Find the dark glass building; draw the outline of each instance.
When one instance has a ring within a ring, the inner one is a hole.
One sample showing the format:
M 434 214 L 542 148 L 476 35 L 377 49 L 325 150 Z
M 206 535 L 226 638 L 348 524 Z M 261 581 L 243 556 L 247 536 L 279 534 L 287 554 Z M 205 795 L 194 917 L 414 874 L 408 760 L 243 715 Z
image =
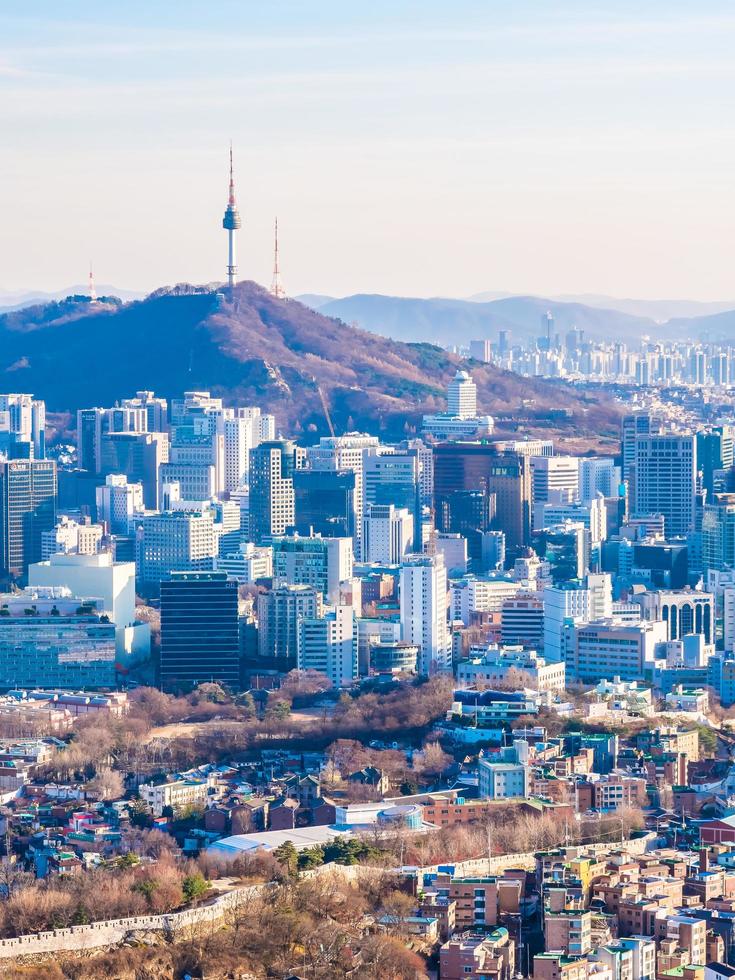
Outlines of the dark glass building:
M 469 491 L 461 490 L 437 495 L 435 517 L 437 530 L 442 533 L 460 534 L 466 538 L 468 543 L 468 556 L 475 567 L 480 567 L 482 562 L 483 533 L 492 529 L 495 516 L 495 495 L 482 490 Z
M 240 686 L 240 665 L 238 619 L 238 585 L 223 572 L 172 572 L 168 579 L 161 581 L 160 609 L 161 613 L 161 686 L 168 691 L 187 690 L 199 683 L 214 681 L 235 689 Z
M 327 537 L 347 537 L 356 535 L 355 500 L 355 472 L 347 470 L 328 471 L 324 470 L 296 469 L 293 476 L 295 517 L 295 529 L 300 535 L 307 536 L 312 532 Z
M 53 528 L 56 522 L 57 482 L 56 462 L 43 459 L 21 459 L 0 462 L 0 578 L 24 581 L 29 564 L 42 560 L 42 533 Z
M 434 482 L 435 504 L 448 494 L 459 491 L 480 491 L 488 495 L 495 494 L 495 516 L 492 528 L 505 532 L 508 550 L 516 549 L 529 544 L 531 520 L 531 485 L 530 460 L 522 455 L 511 453 L 499 453 L 494 444 L 481 442 L 470 443 L 458 442 L 441 444 L 434 447 Z

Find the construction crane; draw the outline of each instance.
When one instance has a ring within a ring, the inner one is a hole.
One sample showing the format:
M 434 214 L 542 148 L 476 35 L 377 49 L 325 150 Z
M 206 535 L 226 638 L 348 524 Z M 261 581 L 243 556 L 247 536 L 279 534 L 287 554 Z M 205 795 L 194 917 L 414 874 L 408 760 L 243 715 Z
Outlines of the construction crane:
M 330 434 L 334 439 L 335 435 L 335 432 L 326 398 L 322 389 L 316 378 L 313 378 L 314 382 L 318 391 L 326 421 L 329 429 Z

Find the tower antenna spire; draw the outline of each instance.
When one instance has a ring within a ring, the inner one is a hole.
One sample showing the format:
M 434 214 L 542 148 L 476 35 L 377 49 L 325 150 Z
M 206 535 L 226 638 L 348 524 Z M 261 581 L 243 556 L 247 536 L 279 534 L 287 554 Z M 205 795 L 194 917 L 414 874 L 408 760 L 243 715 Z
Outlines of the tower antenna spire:
M 278 220 L 276 216 L 275 221 L 274 248 L 274 257 L 273 274 L 271 286 L 271 294 L 278 299 L 284 299 L 286 294 L 281 281 L 279 261 L 278 230 Z
M 97 295 L 94 280 L 92 263 L 91 259 L 89 265 L 88 287 L 88 291 L 90 302 L 95 303 L 97 302 Z
M 242 225 L 235 197 L 232 142 L 230 142 L 229 161 L 229 197 L 222 224 L 228 235 L 228 251 L 227 280 L 230 290 L 234 287 L 237 274 L 236 249 L 235 233 Z

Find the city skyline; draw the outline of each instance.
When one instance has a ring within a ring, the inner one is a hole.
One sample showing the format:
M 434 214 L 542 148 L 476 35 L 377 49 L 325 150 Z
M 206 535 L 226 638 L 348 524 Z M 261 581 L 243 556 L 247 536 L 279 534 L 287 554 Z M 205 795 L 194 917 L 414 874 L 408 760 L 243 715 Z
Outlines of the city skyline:
M 689 5 L 654 3 L 642 14 L 622 3 L 613 18 L 601 8 L 561 4 L 552 13 L 535 3 L 515 4 L 512 10 L 426 4 L 380 5 L 369 14 L 326 3 L 315 13 L 296 3 L 258 10 L 227 3 L 177 5 L 176 22 L 134 3 L 121 18 L 103 8 L 91 16 L 78 4 L 70 4 L 62 23 L 43 2 L 31 16 L 13 4 L 3 10 L 2 121 L 14 137 L 3 153 L 7 177 L 0 194 L 6 225 L 14 228 L 12 243 L 1 247 L 0 291 L 59 288 L 83 280 L 91 256 L 97 280 L 144 291 L 178 281 L 206 282 L 223 278 L 221 212 L 229 139 L 234 144 L 241 215 L 239 275 L 268 285 L 273 270 L 273 219 L 277 213 L 283 282 L 290 295 L 306 292 L 466 296 L 484 290 L 551 295 L 586 292 L 653 298 L 725 299 L 731 293 L 727 239 L 732 216 L 727 206 L 735 144 L 721 124 L 735 96 L 729 50 L 735 19 L 724 3 L 709 4 L 706 14 L 692 13 Z

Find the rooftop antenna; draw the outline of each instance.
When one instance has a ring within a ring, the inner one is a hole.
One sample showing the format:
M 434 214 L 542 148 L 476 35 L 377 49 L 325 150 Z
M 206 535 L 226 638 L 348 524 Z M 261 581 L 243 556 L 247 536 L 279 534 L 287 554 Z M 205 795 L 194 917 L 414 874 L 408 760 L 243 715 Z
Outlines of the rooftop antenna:
M 276 216 L 275 221 L 274 248 L 274 257 L 273 274 L 271 286 L 271 294 L 278 299 L 285 299 L 285 291 L 281 282 L 279 262 L 278 231 L 278 220 Z
M 95 286 L 94 281 L 93 269 L 91 259 L 89 264 L 88 287 L 88 291 L 90 302 L 95 303 L 97 302 L 97 295 Z

